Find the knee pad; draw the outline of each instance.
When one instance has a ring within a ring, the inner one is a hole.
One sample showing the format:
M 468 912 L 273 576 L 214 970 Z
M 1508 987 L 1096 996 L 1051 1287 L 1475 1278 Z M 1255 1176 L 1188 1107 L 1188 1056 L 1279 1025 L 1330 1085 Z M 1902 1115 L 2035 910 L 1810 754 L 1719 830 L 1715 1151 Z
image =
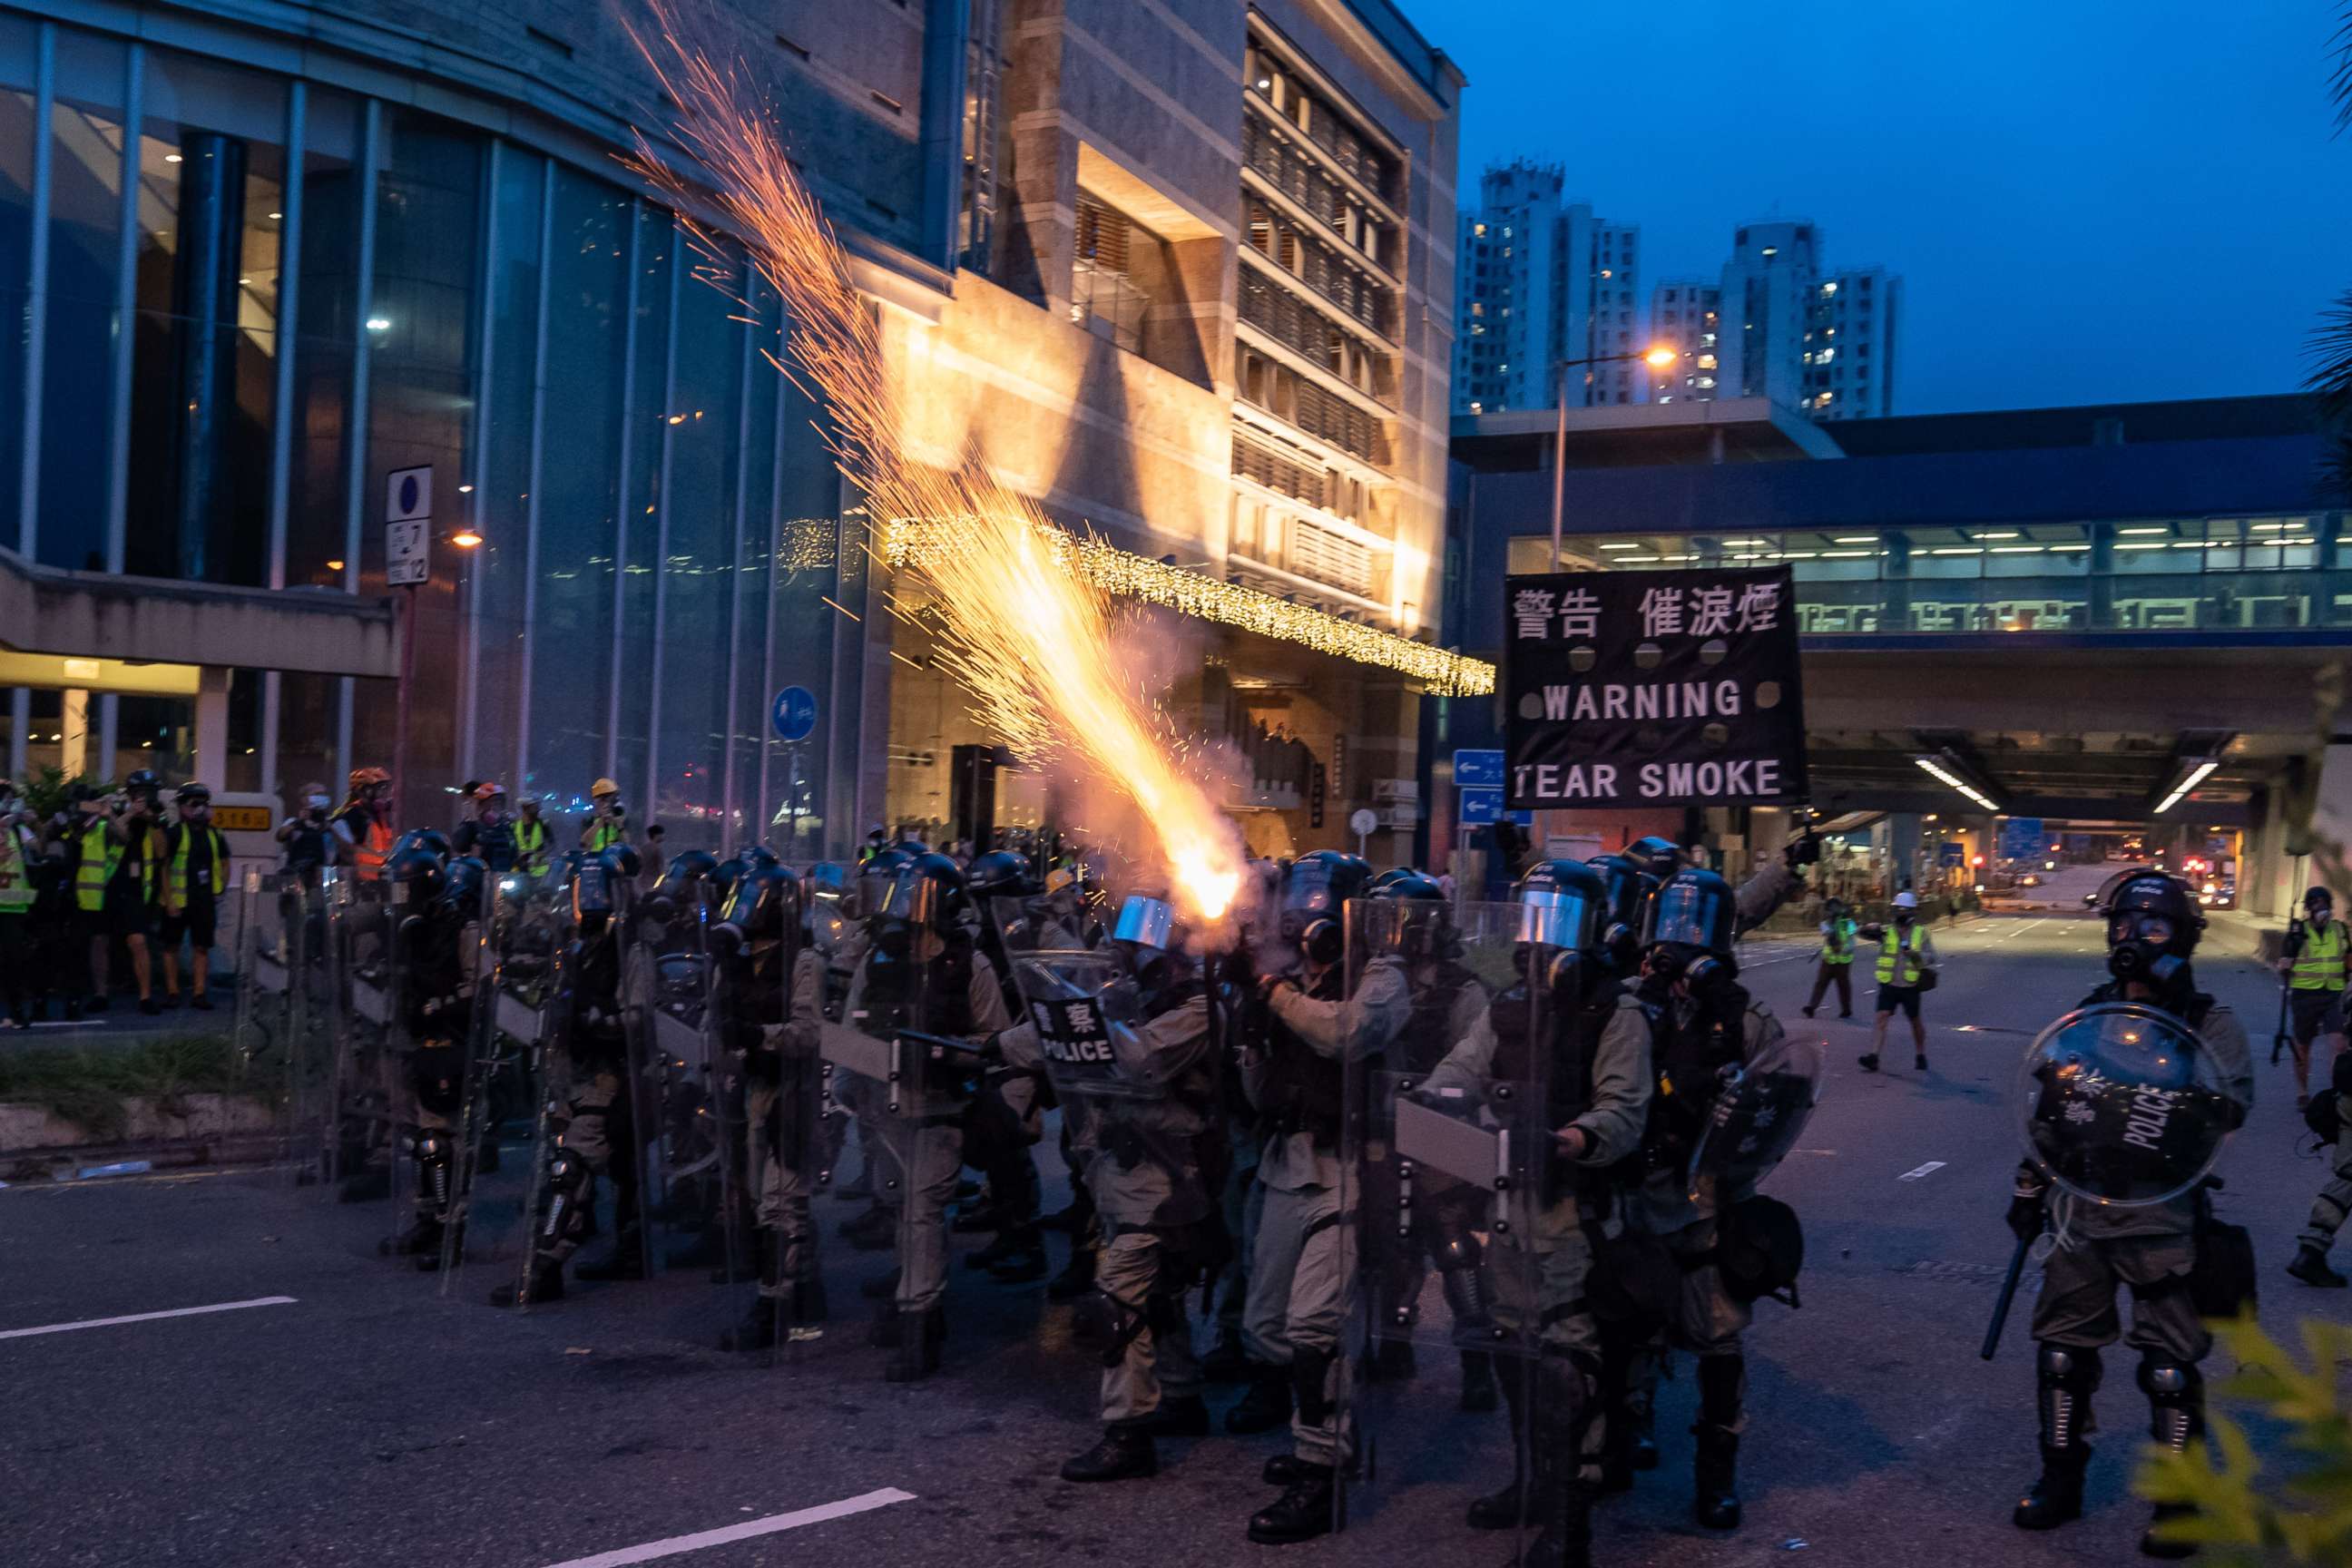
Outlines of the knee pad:
M 583 1211 L 593 1175 L 586 1159 L 560 1145 L 551 1151 L 547 1169 L 548 1203 L 540 1235 L 543 1242 L 553 1242 L 568 1235 L 582 1223 Z
M 420 1133 L 415 1143 L 418 1198 L 437 1211 L 445 1209 L 449 1200 L 451 1184 L 451 1147 L 447 1135 L 436 1130 Z
M 1294 1402 L 1300 1420 L 1310 1426 L 1324 1426 L 1333 1418 L 1334 1405 L 1328 1390 L 1329 1371 L 1336 1357 L 1332 1350 L 1295 1346 L 1289 1370 L 1293 1389 Z
M 2158 1444 L 2175 1452 L 2185 1451 L 2190 1440 L 2203 1431 L 2203 1382 L 2200 1369 L 2194 1363 L 2184 1363 L 2158 1354 L 2143 1357 L 2137 1379 L 2151 1405 L 2151 1436 Z
M 2088 1424 L 2091 1397 L 2101 1382 L 2102 1362 L 2097 1349 L 2078 1349 L 2045 1342 L 2040 1345 L 2037 1359 L 2037 1400 L 2043 1444 L 2052 1448 L 2068 1448 L 2078 1444 Z

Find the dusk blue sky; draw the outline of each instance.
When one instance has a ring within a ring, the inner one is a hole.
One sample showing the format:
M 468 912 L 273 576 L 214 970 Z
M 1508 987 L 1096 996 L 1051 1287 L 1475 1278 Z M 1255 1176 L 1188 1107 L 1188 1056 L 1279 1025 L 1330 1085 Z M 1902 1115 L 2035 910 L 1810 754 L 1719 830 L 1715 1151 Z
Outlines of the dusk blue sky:
M 1715 275 L 1738 222 L 1778 214 L 1818 222 L 1832 265 L 1882 263 L 1906 279 L 1897 413 L 2284 392 L 2299 386 L 2315 316 L 2352 283 L 2352 137 L 2335 137 L 2325 78 L 2336 7 L 2326 0 L 2247 0 L 2223 6 L 2175 0 L 1980 0 L 1964 6 L 1917 0 L 1398 0 L 1409 16 L 1466 72 L 1460 175 L 1465 206 L 1486 165 L 1523 154 L 1564 164 L 1568 196 L 1592 200 L 1600 216 L 1642 226 L 1643 288 L 1668 276 Z

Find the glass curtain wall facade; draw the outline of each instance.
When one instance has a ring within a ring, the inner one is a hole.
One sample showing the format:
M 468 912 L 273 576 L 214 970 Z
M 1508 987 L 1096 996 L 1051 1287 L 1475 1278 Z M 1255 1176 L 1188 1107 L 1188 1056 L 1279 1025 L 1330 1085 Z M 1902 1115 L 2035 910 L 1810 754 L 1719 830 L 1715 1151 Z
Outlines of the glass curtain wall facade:
M 835 604 L 863 608 L 863 558 L 812 405 L 767 363 L 782 347 L 782 309 L 740 257 L 696 254 L 668 211 L 583 167 L 453 118 L 0 9 L 0 542 L 43 564 L 194 582 L 383 597 L 386 476 L 430 464 L 435 485 L 433 580 L 417 592 L 406 818 L 438 824 L 456 809 L 441 789 L 484 777 L 542 794 L 553 813 L 585 807 L 593 778 L 614 777 L 638 822 L 662 821 L 673 850 L 762 836 L 807 856 L 852 838 L 859 651 Z M 241 669 L 231 678 L 229 787 L 285 793 L 390 757 L 399 693 L 393 682 Z M 186 770 L 191 700 L 89 697 L 87 771 Z M 59 760 L 79 694 L 17 689 L 0 707 L 0 757 L 15 769 Z M 768 730 L 770 699 L 787 683 L 819 694 L 820 731 L 792 756 Z

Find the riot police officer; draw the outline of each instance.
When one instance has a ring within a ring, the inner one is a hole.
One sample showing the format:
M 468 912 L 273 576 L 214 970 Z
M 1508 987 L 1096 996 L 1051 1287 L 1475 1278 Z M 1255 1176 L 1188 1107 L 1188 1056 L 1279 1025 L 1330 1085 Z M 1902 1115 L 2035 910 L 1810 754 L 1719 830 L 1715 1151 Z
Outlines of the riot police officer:
M 980 1044 L 1012 1023 L 993 965 L 975 942 L 968 889 L 961 870 L 946 856 L 925 852 L 897 868 L 871 921 L 871 945 L 852 984 L 844 1014 L 850 1026 L 884 1039 L 919 1033 L 930 1043 L 902 1047 L 927 1054 L 910 1089 L 892 1089 L 899 1103 L 871 1114 L 866 1129 L 879 1137 L 884 1157 L 897 1173 L 903 1211 L 898 1226 L 899 1274 L 892 1300 L 877 1318 L 872 1342 L 895 1352 L 885 1375 L 892 1382 L 919 1381 L 938 1369 L 944 1337 L 948 1215 L 961 1168 L 961 1122 Z M 974 1048 L 971 1062 L 940 1056 L 933 1047 L 960 1040 Z M 863 1089 L 870 1110 L 879 1086 L 869 1083 Z
M 966 1266 L 1014 1284 L 1044 1279 L 1047 1261 L 1038 1224 L 1041 1188 L 1032 1148 L 1041 1135 L 1041 1109 L 1035 1074 L 1023 1069 L 995 1069 L 986 1075 L 967 1110 L 963 1129 L 965 1160 L 986 1179 L 986 1204 L 955 1221 L 958 1233 L 994 1231 L 992 1244 L 966 1257 Z M 986 916 L 994 898 L 1024 896 L 1034 890 L 1027 858 L 1011 850 L 994 850 L 975 858 L 965 869 L 968 890 L 980 915 L 976 938 L 1005 989 L 1008 1011 L 1017 1017 L 1023 1011 L 994 922 Z
M 748 1319 L 721 1337 L 721 1350 L 767 1349 L 782 1338 L 814 1339 L 828 1316 L 810 1204 L 820 1151 L 817 1134 L 821 1068 L 817 1058 L 824 981 L 822 954 L 803 942 L 799 882 L 781 866 L 760 866 L 737 881 L 714 935 L 728 1006 L 724 1022 L 730 1050 L 741 1054 L 744 1076 L 745 1173 L 755 1207 L 759 1255 L 757 1292 Z
M 1223 1147 L 1217 1026 L 1186 931 L 1164 899 L 1138 893 L 1123 901 L 1107 950 L 1042 955 L 1035 963 L 1079 966 L 1078 983 L 1040 990 L 998 1045 L 1009 1065 L 1046 1072 L 1055 1085 L 1102 1227 L 1101 1255 L 1093 1285 L 1074 1308 L 1074 1339 L 1100 1357 L 1101 1441 L 1060 1468 L 1068 1482 L 1106 1482 L 1156 1474 L 1156 1436 L 1206 1435 L 1209 1424 L 1184 1298 L 1192 1280 L 1218 1267 L 1228 1248 L 1219 1206 Z M 1108 973 L 1113 984 L 1087 983 Z
M 1498 1083 L 1539 1086 L 1545 1100 L 1542 1122 L 1554 1142 L 1538 1189 L 1540 1207 L 1525 1235 L 1495 1234 L 1492 1319 L 1510 1335 L 1536 1342 L 1534 1377 L 1504 1377 L 1515 1441 L 1511 1484 L 1471 1504 L 1467 1521 L 1475 1528 L 1506 1529 L 1531 1520 L 1540 1531 L 1522 1562 L 1533 1568 L 1582 1568 L 1589 1559 L 1591 1503 L 1599 1485 L 1605 1418 L 1601 1406 L 1602 1339 L 1591 1305 L 1595 1227 L 1607 1212 L 1602 1171 L 1633 1152 L 1641 1137 L 1653 1090 L 1647 1014 L 1609 961 L 1611 890 L 1601 872 L 1580 862 L 1554 860 L 1532 866 L 1513 889 L 1522 913 L 1511 984 L 1495 996 L 1423 1086 L 1424 1093 L 1477 1096 Z
M 535 1178 L 530 1270 L 526 1295 L 510 1284 L 495 1289 L 490 1303 L 502 1307 L 562 1299 L 565 1268 L 589 1233 L 601 1177 L 614 1188 L 614 1249 L 609 1258 L 573 1270 L 581 1280 L 642 1279 L 646 1271 L 635 1120 L 626 1084 L 627 1046 L 622 1016 L 621 978 L 627 900 L 640 869 L 635 850 L 621 843 L 600 852 L 569 855 L 573 931 L 558 967 L 559 984 L 551 1014 L 550 1082 L 543 1091 L 562 1105 L 556 1135 Z
M 1251 1517 L 1250 1539 L 1272 1545 L 1312 1539 L 1331 1528 L 1334 1469 L 1345 1458 L 1337 1394 L 1347 1289 L 1354 1269 L 1340 1152 L 1346 1062 L 1375 1054 L 1395 1038 L 1410 1013 L 1412 997 L 1402 973 L 1394 971 L 1357 998 L 1344 998 L 1345 905 L 1370 879 L 1361 858 L 1319 850 L 1295 862 L 1286 876 L 1279 931 L 1291 946 L 1284 971 L 1265 976 L 1242 1040 L 1241 1079 L 1259 1122 L 1261 1204 L 1244 1321 L 1244 1348 L 1252 1364 L 1252 1389 L 1226 1418 L 1229 1431 L 1261 1431 L 1291 1415 L 1295 1459 L 1280 1499 Z
M 2093 1397 L 2103 1378 L 2101 1351 L 2122 1337 L 2141 1353 L 2137 1381 L 2150 1404 L 2152 1436 L 2162 1446 L 2181 1452 L 2203 1431 L 2203 1387 L 2199 1364 L 2212 1344 L 2189 1287 L 2204 1194 L 2200 1182 L 2161 1202 L 2086 1203 L 2051 1194 L 2052 1173 L 2033 1158 L 2019 1166 L 2008 1221 L 2021 1241 L 2033 1238 L 2054 1218 L 2060 1245 L 2050 1254 L 2032 1316 L 2042 1471 L 2012 1514 L 2020 1529 L 2047 1531 L 2081 1516 Z M 2128 877 L 2111 892 L 2105 912 L 2110 978 L 2082 1005 L 2141 1004 L 2185 1023 L 2207 1059 L 2213 1092 L 2174 1103 L 2165 1120 L 2210 1117 L 2202 1130 L 2214 1150 L 2227 1130 L 2242 1124 L 2253 1101 L 2252 1058 L 2244 1028 L 2231 1010 L 2197 990 L 2189 963 L 2204 923 L 2195 896 L 2177 879 L 2153 871 Z M 2158 1538 L 2152 1531 L 2141 1542 L 2142 1552 L 2159 1557 L 2189 1556 L 2194 1548 Z M 2132 1327 L 2122 1334 L 2115 1298 L 2119 1284 L 2132 1298 Z M 2158 1504 L 2155 1522 L 2162 1523 L 2179 1505 Z
M 404 1074 L 415 1182 L 411 1225 L 388 1245 L 393 1255 L 415 1257 L 419 1269 L 436 1269 L 442 1261 L 446 1229 L 455 1212 L 457 1174 L 455 1131 L 461 1107 L 476 986 L 465 930 L 478 910 L 484 868 L 478 860 L 460 858 L 446 864 L 428 848 L 414 846 L 391 856 L 383 879 L 407 889 L 394 940 L 399 943 L 399 997 L 410 1054 L 397 1068 Z
M 1714 871 L 1684 868 L 1660 889 L 1650 908 L 1645 973 L 1639 994 L 1651 1022 L 1654 1090 L 1641 1147 L 1641 1172 L 1626 1194 L 1626 1226 L 1637 1237 L 1662 1247 L 1681 1269 L 1680 1286 L 1664 1325 L 1668 1340 L 1696 1355 L 1699 1406 L 1696 1426 L 1694 1516 L 1709 1529 L 1735 1529 L 1741 1516 L 1736 1458 L 1744 1426 L 1745 1365 L 1741 1341 L 1753 1303 L 1728 1289 L 1718 1258 L 1722 1215 L 1745 1194 L 1715 1191 L 1712 1182 L 1691 1183 L 1688 1163 L 1727 1072 L 1780 1048 L 1784 1030 L 1775 1016 L 1739 984 L 1733 946 L 1737 929 L 1784 893 L 1792 881 L 1793 864 L 1776 863 L 1737 893 Z M 1629 1379 L 1621 1445 L 1633 1443 L 1645 1430 L 1651 1394 L 1639 1375 Z

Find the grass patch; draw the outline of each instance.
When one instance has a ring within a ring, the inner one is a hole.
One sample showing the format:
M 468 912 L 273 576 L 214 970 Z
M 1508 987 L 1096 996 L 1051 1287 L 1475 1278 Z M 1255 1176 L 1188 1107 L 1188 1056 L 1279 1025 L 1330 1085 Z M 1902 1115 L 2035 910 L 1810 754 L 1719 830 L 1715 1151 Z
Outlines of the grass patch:
M 41 1048 L 0 1052 L 0 1101 L 37 1105 L 100 1139 L 119 1137 L 126 1127 L 125 1100 L 144 1097 L 167 1103 L 187 1094 L 236 1092 L 240 1089 L 232 1038 L 226 1034 L 159 1037 L 120 1050 Z

